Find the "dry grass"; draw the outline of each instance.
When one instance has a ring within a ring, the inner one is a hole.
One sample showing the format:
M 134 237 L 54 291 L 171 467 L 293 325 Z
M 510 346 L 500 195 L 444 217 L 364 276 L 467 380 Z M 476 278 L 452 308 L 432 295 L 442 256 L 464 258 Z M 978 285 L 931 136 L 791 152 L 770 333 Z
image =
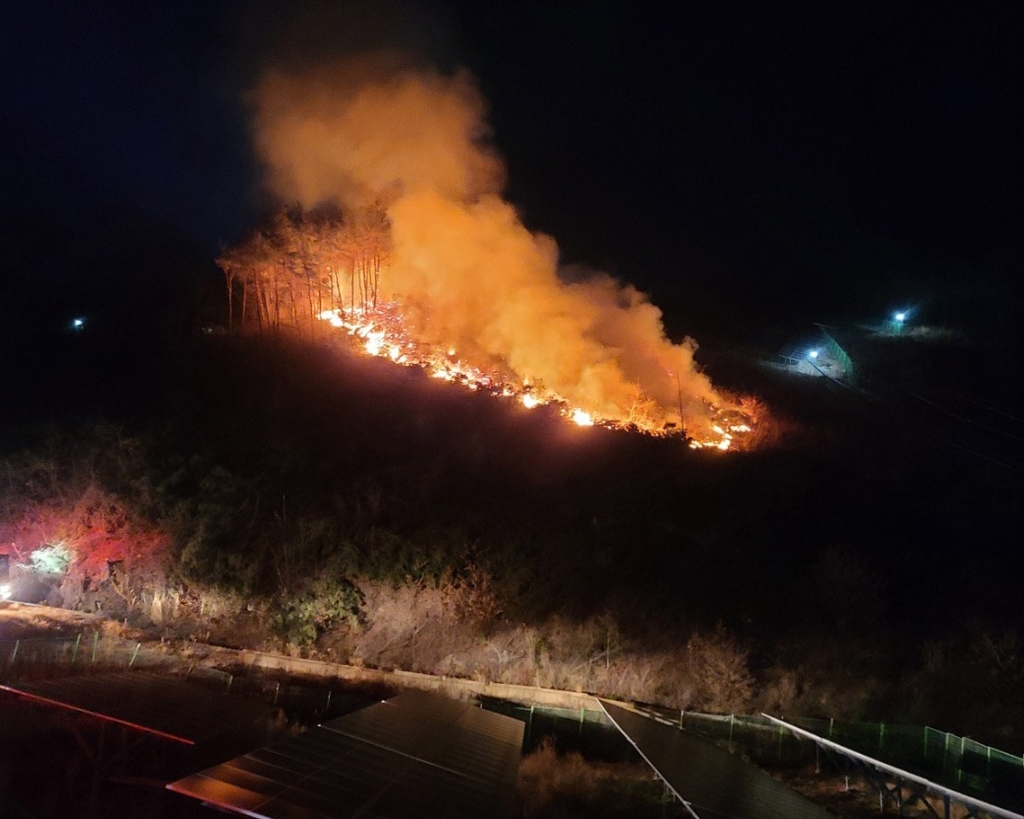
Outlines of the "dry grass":
M 97 630 L 102 628 L 105 622 L 102 617 L 81 612 L 76 612 L 63 609 L 14 603 L 0 603 L 0 637 L 13 640 L 31 637 L 73 635 L 86 630 Z
M 173 591 L 161 595 L 160 636 L 270 651 L 387 670 L 397 669 L 484 681 L 586 692 L 616 699 L 657 703 L 669 708 L 745 714 L 753 700 L 754 685 L 745 648 L 722 627 L 706 634 L 693 634 L 686 643 L 654 651 L 622 635 L 613 616 L 606 614 L 577 623 L 557 616 L 530 626 L 495 620 L 493 607 L 481 608 L 480 595 L 448 584 L 410 583 L 400 585 L 364 579 L 357 581 L 363 613 L 359 621 L 330 625 L 311 646 L 272 629 L 272 609 L 266 602 L 193 586 L 187 594 Z M 469 615 L 465 607 L 471 604 L 484 614 Z
M 601 817 L 607 819 L 618 817 L 682 817 L 682 807 L 673 801 L 666 802 L 662 784 L 653 775 L 648 766 L 642 764 L 589 762 L 576 752 L 559 754 L 551 738 L 545 738 L 536 750 L 522 759 L 519 772 L 519 797 L 524 819 L 547 817 L 570 819 L 577 817 Z

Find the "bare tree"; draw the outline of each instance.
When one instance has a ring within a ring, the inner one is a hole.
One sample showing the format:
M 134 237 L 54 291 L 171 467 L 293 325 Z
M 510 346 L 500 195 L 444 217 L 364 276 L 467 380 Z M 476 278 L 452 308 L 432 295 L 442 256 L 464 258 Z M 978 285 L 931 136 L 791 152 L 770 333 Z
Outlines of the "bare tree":
M 244 326 L 251 318 L 250 304 L 254 306 L 256 324 L 260 330 L 282 328 L 282 323 L 301 333 L 308 327 L 311 336 L 316 335 L 317 317 L 327 309 L 371 311 L 378 306 L 382 273 L 391 255 L 390 225 L 384 209 L 375 205 L 355 211 L 343 220 L 335 214 L 306 213 L 298 209 L 282 209 L 276 212 L 262 230 L 255 231 L 245 242 L 224 250 L 216 262 L 224 272 L 228 296 L 229 328 L 235 324 L 235 298 L 240 289 L 242 301 L 240 323 Z M 347 305 L 345 294 L 346 274 L 348 289 Z

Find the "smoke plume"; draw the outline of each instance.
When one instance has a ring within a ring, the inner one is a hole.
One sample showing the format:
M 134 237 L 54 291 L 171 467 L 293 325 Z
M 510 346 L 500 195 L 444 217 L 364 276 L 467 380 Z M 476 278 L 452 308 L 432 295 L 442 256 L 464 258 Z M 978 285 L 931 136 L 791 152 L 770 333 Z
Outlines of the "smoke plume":
M 399 298 L 419 315 L 418 331 L 429 341 L 455 346 L 466 360 L 487 364 L 501 362 L 526 381 L 538 382 L 595 415 L 624 420 L 643 405 L 659 420 L 682 418 L 691 429 L 707 420 L 706 405 L 719 401 L 708 379 L 694 369 L 692 339 L 675 345 L 666 338 L 659 310 L 634 288 L 601 275 L 567 283 L 559 275 L 557 246 L 552 238 L 529 231 L 501 195 L 504 167 L 490 144 L 485 104 L 471 77 L 464 71 L 448 77 L 433 71 L 404 67 L 395 59 L 376 56 L 293 71 L 266 71 L 253 93 L 256 147 L 275 194 L 308 207 L 332 201 L 347 209 L 376 201 L 387 208 L 395 248 L 381 290 Z

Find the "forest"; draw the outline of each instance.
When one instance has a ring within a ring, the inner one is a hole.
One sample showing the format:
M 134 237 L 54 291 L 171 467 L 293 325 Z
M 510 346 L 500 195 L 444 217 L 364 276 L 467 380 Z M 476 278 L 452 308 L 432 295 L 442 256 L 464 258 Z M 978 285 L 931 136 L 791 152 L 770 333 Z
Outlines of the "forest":
M 227 328 L 232 331 L 237 323 L 242 327 L 251 325 L 261 330 L 278 330 L 287 326 L 292 332 L 315 336 L 319 318 L 326 310 L 367 311 L 378 307 L 381 273 L 390 253 L 390 235 L 387 215 L 380 206 L 370 205 L 355 210 L 344 218 L 334 209 L 326 208 L 306 213 L 297 208 L 279 210 L 269 219 L 266 227 L 254 231 L 247 240 L 229 248 L 216 260 L 224 274 L 227 305 Z

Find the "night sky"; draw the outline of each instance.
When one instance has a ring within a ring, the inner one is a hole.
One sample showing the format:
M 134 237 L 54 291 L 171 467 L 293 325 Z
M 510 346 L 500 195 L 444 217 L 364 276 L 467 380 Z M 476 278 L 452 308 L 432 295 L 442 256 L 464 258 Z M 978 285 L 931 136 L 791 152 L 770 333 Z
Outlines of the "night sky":
M 245 94 L 266 65 L 305 62 L 381 46 L 398 47 L 446 70 L 463 64 L 477 77 L 490 105 L 495 141 L 508 166 L 508 195 L 530 227 L 555 236 L 567 262 L 585 263 L 635 283 L 665 309 L 669 331 L 752 338 L 763 325 L 872 318 L 899 304 L 922 305 L 922 316 L 945 321 L 992 312 L 992 327 L 1015 338 L 1021 249 L 1020 16 L 1014 3 L 676 4 L 601 2 L 272 3 L 180 2 L 29 3 L 15 0 L 0 11 L 3 130 L 0 168 L 4 221 L 0 299 L 20 297 L 24 284 L 75 264 L 61 257 L 65 235 L 83 227 L 115 243 L 126 212 L 189 238 L 212 257 L 220 243 L 239 240 L 269 207 L 249 141 Z

